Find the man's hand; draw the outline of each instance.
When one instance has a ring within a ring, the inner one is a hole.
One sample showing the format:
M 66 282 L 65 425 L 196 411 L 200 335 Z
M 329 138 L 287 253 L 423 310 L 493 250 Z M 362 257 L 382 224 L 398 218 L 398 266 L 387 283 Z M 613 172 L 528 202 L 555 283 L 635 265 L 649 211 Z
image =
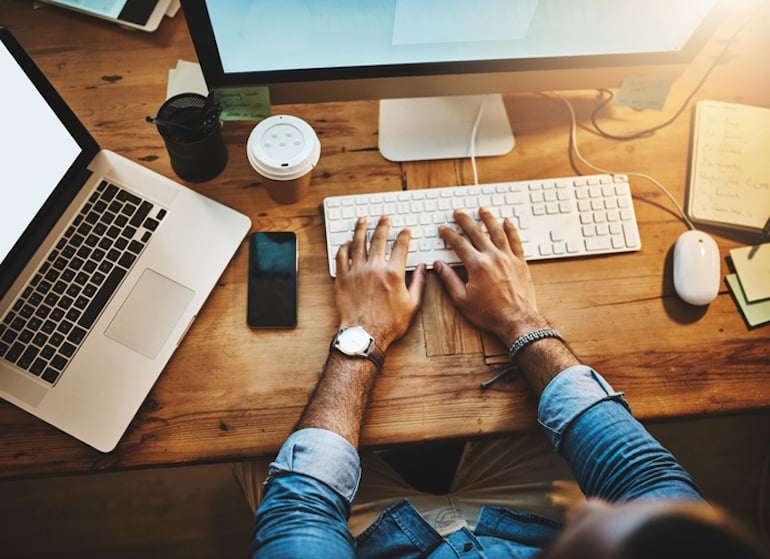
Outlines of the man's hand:
M 389 258 L 387 258 L 387 240 L 390 226 L 388 218 L 380 218 L 367 251 L 366 243 L 367 223 L 364 218 L 357 221 L 352 241 L 341 246 L 336 256 L 337 272 L 335 284 L 336 303 L 340 316 L 340 328 L 359 325 L 369 332 L 383 351 L 394 341 L 404 335 L 420 304 L 425 281 L 425 265 L 415 270 L 408 287 L 404 278 L 410 235 L 408 230 L 401 231 L 395 241 Z M 295 429 L 319 428 L 338 433 L 358 449 L 361 426 L 379 370 L 367 359 L 350 358 L 332 350 L 327 360 L 323 373 Z
M 425 266 L 421 265 L 415 270 L 407 287 L 405 277 L 405 271 L 410 235 L 408 230 L 400 231 L 387 258 L 387 247 L 390 224 L 388 217 L 381 217 L 376 227 L 368 251 L 366 244 L 367 221 L 363 217 L 357 221 L 352 241 L 341 246 L 336 256 L 337 274 L 335 284 L 336 304 L 340 317 L 340 328 L 359 324 L 374 337 L 377 344 L 384 350 L 394 341 L 405 334 L 421 302 L 425 279 Z
M 521 241 L 515 227 L 506 219 L 500 224 L 487 209 L 481 207 L 478 214 L 486 229 L 485 234 L 466 213 L 456 210 L 454 216 L 457 223 L 468 237 L 466 238 L 447 228 L 441 228 L 440 235 L 462 260 L 467 272 L 467 282 L 463 281 L 453 269 L 444 263 L 436 262 L 434 266 L 454 303 L 473 324 L 494 334 L 509 347 L 520 335 L 548 325 L 538 312 L 534 287 L 524 255 Z

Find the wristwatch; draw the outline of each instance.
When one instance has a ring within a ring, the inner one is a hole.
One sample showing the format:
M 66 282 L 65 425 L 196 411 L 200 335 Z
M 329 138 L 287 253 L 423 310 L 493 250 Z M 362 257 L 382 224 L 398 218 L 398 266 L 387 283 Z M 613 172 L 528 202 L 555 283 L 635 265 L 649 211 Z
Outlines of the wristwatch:
M 336 350 L 348 356 L 364 358 L 368 359 L 374 363 L 378 369 L 382 368 L 385 358 L 385 354 L 377 345 L 374 339 L 365 329 L 360 326 L 354 326 L 342 329 L 335 335 L 331 345 L 330 350 Z

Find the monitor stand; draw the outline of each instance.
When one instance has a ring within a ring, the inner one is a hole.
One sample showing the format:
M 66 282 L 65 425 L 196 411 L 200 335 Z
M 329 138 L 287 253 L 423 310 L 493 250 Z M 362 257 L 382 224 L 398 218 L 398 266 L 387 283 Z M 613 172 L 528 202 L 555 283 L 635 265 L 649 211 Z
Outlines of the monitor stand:
M 471 156 L 470 144 L 473 128 L 482 100 L 486 97 L 483 113 L 476 136 L 475 156 L 490 156 L 506 154 L 513 149 L 514 139 L 505 107 L 501 95 L 468 95 L 380 100 L 379 119 L 379 150 L 386 159 L 399 162 L 408 161 L 460 158 L 466 158 Z

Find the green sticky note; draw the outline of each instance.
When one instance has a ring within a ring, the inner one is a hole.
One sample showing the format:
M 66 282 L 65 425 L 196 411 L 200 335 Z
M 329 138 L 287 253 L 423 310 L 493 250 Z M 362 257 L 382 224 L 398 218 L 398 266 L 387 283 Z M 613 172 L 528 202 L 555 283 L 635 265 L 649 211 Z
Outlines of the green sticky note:
M 654 74 L 652 75 L 643 75 L 629 76 L 624 79 L 618 92 L 613 102 L 614 106 L 622 106 L 637 109 L 645 109 L 662 110 L 670 89 L 677 76 L 670 74 Z
M 264 86 L 248 87 L 218 88 L 214 91 L 215 101 L 223 107 L 220 119 L 224 121 L 259 121 L 270 115 L 270 100 L 268 87 Z
M 736 273 L 726 276 L 726 281 L 732 292 L 748 324 L 753 327 L 770 321 L 770 299 L 754 302 L 748 302 Z

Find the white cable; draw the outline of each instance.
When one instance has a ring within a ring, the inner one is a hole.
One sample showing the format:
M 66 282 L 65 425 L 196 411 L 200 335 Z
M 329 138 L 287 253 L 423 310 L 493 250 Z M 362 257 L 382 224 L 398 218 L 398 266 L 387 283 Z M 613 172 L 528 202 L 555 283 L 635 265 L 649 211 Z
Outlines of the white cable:
M 570 135 L 571 141 L 575 155 L 583 164 L 597 172 L 614 175 L 619 174 L 636 177 L 650 182 L 656 186 L 663 194 L 667 196 L 685 222 L 689 229 L 696 229 L 694 225 L 688 217 L 678 202 L 663 184 L 653 177 L 642 173 L 634 172 L 628 172 L 620 173 L 607 170 L 594 165 L 584 158 L 580 152 L 577 141 L 577 119 L 573 108 L 570 102 L 557 91 L 552 93 L 562 100 L 567 107 L 569 111 L 571 119 L 571 130 Z
M 474 179 L 474 185 L 478 186 L 479 182 L 478 177 L 478 173 L 476 163 L 476 147 L 477 135 L 487 99 L 487 95 L 483 95 L 471 132 L 470 145 L 470 157 Z

